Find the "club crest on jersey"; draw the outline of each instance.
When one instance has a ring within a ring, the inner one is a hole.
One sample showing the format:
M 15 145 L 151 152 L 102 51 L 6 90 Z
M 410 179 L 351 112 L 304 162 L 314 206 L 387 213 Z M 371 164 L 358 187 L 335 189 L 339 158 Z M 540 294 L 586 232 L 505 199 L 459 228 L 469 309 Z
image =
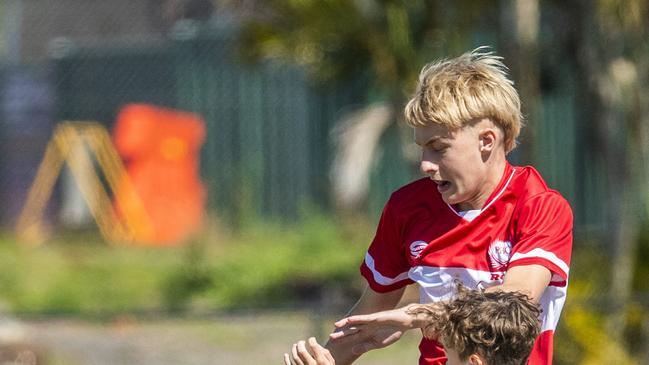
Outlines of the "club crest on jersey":
M 509 262 L 512 247 L 511 242 L 507 241 L 495 240 L 490 245 L 488 251 L 490 262 L 491 267 L 496 271 L 505 271 Z
M 416 258 L 419 257 L 424 249 L 430 243 L 423 241 L 419 240 L 411 243 L 409 248 L 410 250 L 410 254 L 412 258 Z

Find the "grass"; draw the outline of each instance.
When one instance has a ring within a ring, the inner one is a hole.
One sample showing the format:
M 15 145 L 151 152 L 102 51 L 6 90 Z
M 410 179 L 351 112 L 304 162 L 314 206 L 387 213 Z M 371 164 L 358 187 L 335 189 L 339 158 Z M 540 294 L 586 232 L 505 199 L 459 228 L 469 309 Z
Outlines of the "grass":
M 291 344 L 315 334 L 322 343 L 326 335 L 315 333 L 312 313 L 308 311 L 292 311 L 241 315 L 225 315 L 195 319 L 134 320 L 103 323 L 91 323 L 76 321 L 26 322 L 38 334 L 33 336 L 31 345 L 49 360 L 41 363 L 50 365 L 65 364 L 160 364 L 278 364 L 282 362 L 282 354 L 290 350 Z M 356 363 L 362 365 L 415 364 L 418 356 L 417 345 L 419 338 L 417 331 L 410 331 L 400 341 L 386 349 L 373 351 L 365 355 Z M 337 318 L 324 316 L 323 321 L 330 325 Z
M 200 308 L 208 310 L 234 310 L 248 308 L 269 308 L 293 305 L 298 302 L 308 301 L 327 287 L 341 285 L 353 287 L 360 284 L 357 269 L 371 235 L 369 225 L 359 224 L 346 228 L 330 218 L 314 215 L 297 225 L 277 224 L 254 224 L 238 234 L 210 233 L 184 246 L 159 248 L 128 246 L 108 246 L 95 235 L 77 233 L 61 235 L 38 247 L 32 247 L 19 244 L 9 235 L 0 236 L 0 299 L 10 311 L 26 315 L 53 314 L 96 315 L 155 310 L 176 311 L 190 308 Z
M 30 247 L 19 245 L 5 238 L 0 245 L 0 290 L 3 299 L 12 310 L 23 313 L 87 313 L 127 311 L 136 308 L 148 308 L 160 302 L 162 284 L 169 269 L 180 264 L 176 251 L 157 252 L 151 249 L 109 247 L 95 240 L 64 242 L 55 241 L 40 247 Z

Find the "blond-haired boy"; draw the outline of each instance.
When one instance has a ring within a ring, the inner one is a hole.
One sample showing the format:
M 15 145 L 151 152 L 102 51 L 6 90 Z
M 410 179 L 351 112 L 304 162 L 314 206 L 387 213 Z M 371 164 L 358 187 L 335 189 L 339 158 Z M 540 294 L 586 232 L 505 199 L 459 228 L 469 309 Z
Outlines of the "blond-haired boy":
M 405 108 L 405 120 L 414 129 L 414 140 L 421 148 L 420 170 L 427 176 L 397 189 L 385 205 L 375 236 L 359 269 L 369 285 L 352 310 L 352 315 L 385 311 L 396 307 L 407 285 L 417 283 L 420 289 L 420 304 L 435 303 L 450 299 L 457 280 L 468 288 L 490 291 L 516 291 L 525 293 L 542 308 L 541 331 L 533 347 L 529 363 L 535 365 L 549 365 L 552 361 L 553 335 L 565 300 L 572 244 L 572 213 L 569 204 L 558 192 L 548 187 L 534 167 L 511 166 L 506 157 L 515 147 L 522 125 L 521 102 L 501 58 L 484 48 L 479 48 L 455 58 L 437 61 L 423 67 L 415 93 Z M 401 332 L 384 330 L 333 339 L 326 346 L 339 365 L 352 363 L 363 352 L 396 342 Z M 424 337 L 420 345 L 420 365 L 444 365 L 446 356 L 441 343 Z

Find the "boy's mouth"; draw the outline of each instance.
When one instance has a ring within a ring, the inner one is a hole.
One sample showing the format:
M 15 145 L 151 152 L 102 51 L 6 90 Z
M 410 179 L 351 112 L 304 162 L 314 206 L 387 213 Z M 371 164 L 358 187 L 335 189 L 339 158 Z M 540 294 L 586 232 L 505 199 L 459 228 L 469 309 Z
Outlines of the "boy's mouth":
M 446 191 L 450 188 L 451 184 L 449 181 L 443 180 L 435 180 L 433 181 L 437 184 L 437 188 L 440 193 L 442 193 Z

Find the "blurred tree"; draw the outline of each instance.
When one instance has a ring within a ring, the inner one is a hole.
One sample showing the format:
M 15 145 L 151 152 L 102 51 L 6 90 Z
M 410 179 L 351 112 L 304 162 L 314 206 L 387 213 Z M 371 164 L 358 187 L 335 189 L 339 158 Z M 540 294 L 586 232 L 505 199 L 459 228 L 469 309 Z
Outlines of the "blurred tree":
M 522 111 L 527 120 L 536 121 L 540 119 L 540 101 L 541 97 L 540 82 L 539 35 L 541 16 L 541 10 L 538 0 L 505 0 L 500 2 L 501 15 L 500 24 L 501 28 L 499 34 L 502 40 L 503 53 L 508 61 L 522 101 Z M 523 161 L 539 161 L 539 147 L 536 140 L 537 132 L 537 123 L 532 123 L 522 130 L 521 139 L 524 146 Z
M 607 235 L 607 241 L 611 250 L 610 294 L 611 315 L 608 322 L 609 337 L 622 338 L 624 331 L 626 315 L 632 296 L 633 259 L 641 223 L 641 209 L 649 207 L 641 204 L 649 197 L 646 185 L 649 172 L 647 159 L 649 155 L 649 61 L 647 57 L 649 50 L 647 22 L 649 18 L 649 3 L 645 0 L 599 0 L 594 3 L 587 0 L 580 0 L 570 3 L 572 15 L 577 22 L 577 54 L 580 88 L 589 96 L 590 102 L 584 106 L 589 112 L 582 120 L 586 128 L 594 129 L 595 137 L 593 152 L 599 155 L 605 166 L 608 190 L 609 227 Z
M 371 80 L 370 92 L 374 95 L 369 101 L 374 103 L 345 117 L 337 130 L 338 140 L 332 168 L 332 181 L 335 200 L 339 207 L 352 210 L 363 204 L 367 194 L 369 175 L 377 145 L 382 135 L 400 117 L 405 98 L 413 91 L 420 69 L 438 55 L 457 54 L 465 52 L 475 37 L 478 29 L 490 20 L 495 27 L 497 23 L 496 1 L 478 1 L 464 0 L 453 2 L 415 0 L 411 1 L 381 0 L 272 0 L 264 3 L 257 17 L 246 25 L 243 38 L 244 53 L 249 59 L 274 58 L 290 60 L 304 66 L 315 80 L 321 82 L 332 82 L 359 77 Z

